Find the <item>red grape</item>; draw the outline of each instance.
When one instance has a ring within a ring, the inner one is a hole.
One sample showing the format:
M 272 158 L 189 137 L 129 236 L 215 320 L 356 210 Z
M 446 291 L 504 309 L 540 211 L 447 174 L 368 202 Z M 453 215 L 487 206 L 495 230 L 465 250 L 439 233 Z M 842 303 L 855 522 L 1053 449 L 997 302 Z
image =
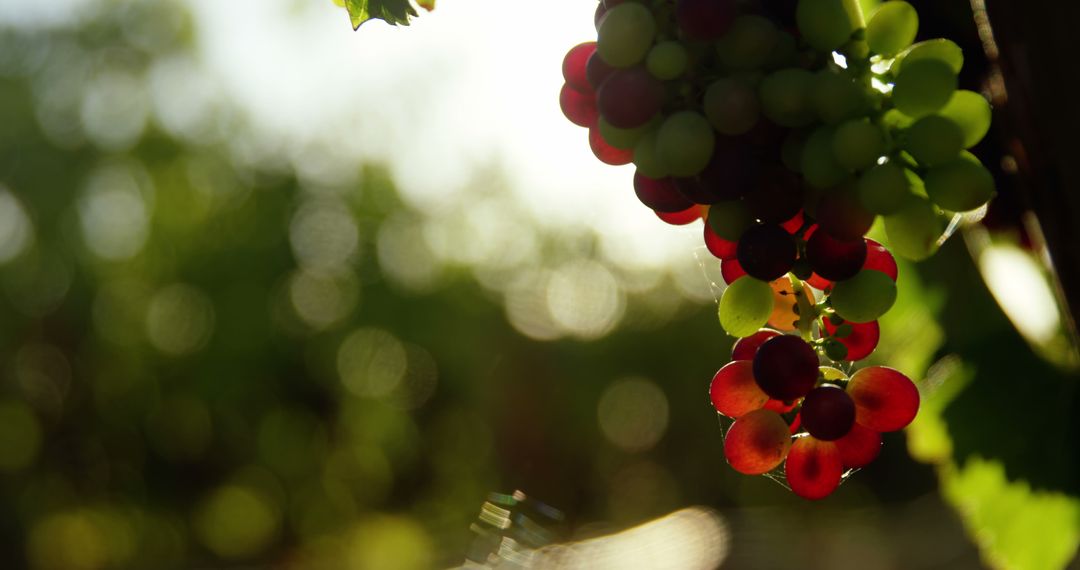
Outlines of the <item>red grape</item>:
M 847 434 L 834 442 L 840 453 L 843 465 L 850 468 L 858 468 L 866 466 L 874 460 L 880 452 L 882 439 L 879 433 L 855 423 Z
M 661 212 L 655 212 L 658 217 L 663 221 L 672 225 L 688 225 L 701 217 L 701 211 L 699 207 L 695 205 L 680 212 L 669 213 Z
M 836 239 L 824 231 L 817 231 L 807 240 L 806 249 L 806 257 L 814 273 L 826 279 L 834 281 L 849 279 L 858 273 L 863 266 L 867 256 L 867 245 L 863 238 L 848 241 Z
M 597 124 L 598 114 L 594 97 L 580 93 L 565 83 L 560 92 L 560 106 L 564 114 L 573 124 L 591 129 Z
M 656 211 L 670 213 L 683 211 L 694 205 L 675 189 L 674 185 L 670 178 L 655 179 L 647 177 L 636 170 L 633 181 L 636 195 L 643 204 Z
M 564 58 L 562 65 L 562 73 L 567 84 L 583 94 L 592 94 L 594 90 L 586 75 L 586 65 L 589 58 L 596 51 L 596 41 L 589 41 L 577 45 L 570 49 Z
M 842 389 L 837 386 L 829 384 L 825 384 L 810 391 L 803 400 L 801 412 L 803 425 L 810 434 L 819 440 L 830 441 L 837 440 L 848 433 L 855 420 L 855 406 L 850 396 Z
M 791 446 L 791 439 L 786 422 L 775 411 L 759 409 L 747 413 L 736 419 L 724 438 L 724 452 L 728 462 L 733 468 L 741 473 L 752 475 L 763 474 L 773 469 L 783 461 Z
M 735 15 L 735 9 L 734 2 L 729 0 L 678 0 L 676 7 L 676 20 L 679 27 L 689 38 L 700 41 L 710 41 L 715 40 L 722 36 L 730 26 Z
M 601 116 L 614 127 L 625 129 L 635 128 L 643 125 L 655 116 L 660 109 L 664 99 L 664 89 L 662 83 L 650 74 L 644 67 L 637 66 L 624 69 L 617 69 L 606 79 L 598 90 L 596 103 Z
M 880 243 L 872 239 L 866 238 L 867 254 L 865 262 L 863 266 L 864 269 L 874 269 L 883 272 L 891 277 L 893 281 L 897 281 L 898 271 L 896 261 L 889 251 Z
M 624 150 L 616 148 L 608 144 L 602 137 L 598 129 L 594 126 L 589 129 L 589 138 L 590 146 L 594 154 L 600 161 L 610 165 L 622 165 L 632 163 L 633 155 L 633 150 Z
M 765 393 L 772 398 L 787 401 L 803 397 L 812 389 L 818 378 L 818 357 L 813 348 L 801 338 L 790 335 L 781 335 L 767 340 L 760 347 L 754 357 L 754 377 Z
M 801 228 L 804 223 L 804 215 L 802 210 L 800 209 L 793 217 L 781 224 L 784 229 L 793 235 Z
M 763 175 L 758 178 L 752 192 L 746 194 L 746 201 L 754 217 L 765 223 L 778 223 L 786 222 L 799 213 L 803 204 L 803 188 L 801 179 L 795 174 L 780 167 L 766 170 Z
M 798 405 L 798 401 L 792 401 L 788 403 L 781 400 L 769 399 L 763 407 L 766 409 L 774 411 L 780 414 L 785 414 L 791 411 Z
M 586 65 L 586 77 L 593 90 L 598 90 L 603 83 L 615 70 L 615 68 L 606 63 L 595 51 L 588 59 Z
M 742 267 L 737 259 L 728 259 L 726 260 L 722 260 L 720 265 L 722 277 L 727 284 L 730 284 L 740 277 L 747 275 L 746 271 Z
M 759 348 L 764 342 L 771 338 L 782 334 L 778 331 L 769 329 L 762 329 L 757 332 L 749 336 L 738 339 L 733 346 L 731 360 L 744 360 L 751 361 Z
M 797 257 L 797 248 L 794 238 L 780 226 L 773 224 L 767 224 L 752 227 L 744 232 L 738 243 L 737 256 L 740 264 L 747 274 L 764 281 L 770 281 L 778 278 L 790 271 Z
M 865 323 L 850 323 L 844 322 L 852 327 L 852 331 L 848 336 L 836 339 L 848 349 L 845 360 L 855 361 L 860 360 L 870 355 L 877 346 L 880 336 L 880 329 L 877 321 L 872 321 Z M 824 319 L 824 328 L 830 336 L 834 335 L 838 327 L 832 324 L 829 319 Z
M 719 413 L 732 418 L 737 418 L 751 411 L 762 408 L 769 398 L 757 385 L 753 378 L 751 361 L 743 360 L 739 360 L 727 363 L 714 376 L 710 385 L 710 397 L 715 408 Z
M 722 260 L 735 259 L 737 255 L 737 242 L 729 241 L 717 236 L 708 224 L 704 224 L 704 242 L 708 250 L 716 257 Z
M 821 199 L 816 208 L 816 219 L 822 229 L 837 239 L 850 241 L 860 239 L 870 228 L 875 218 L 874 214 L 866 210 L 854 193 L 843 189 L 835 189 L 826 193 Z
M 917 388 L 910 379 L 895 369 L 882 366 L 874 366 L 861 369 L 851 376 L 847 389 L 856 407 L 856 422 L 863 426 L 878 432 L 887 432 L 899 430 L 908 425 L 917 415 L 920 397 Z
M 841 456 L 837 446 L 832 442 L 818 440 L 811 435 L 796 440 L 790 449 L 785 467 L 786 478 L 793 492 L 806 499 L 817 500 L 826 497 L 836 489 L 842 477 L 843 467 Z

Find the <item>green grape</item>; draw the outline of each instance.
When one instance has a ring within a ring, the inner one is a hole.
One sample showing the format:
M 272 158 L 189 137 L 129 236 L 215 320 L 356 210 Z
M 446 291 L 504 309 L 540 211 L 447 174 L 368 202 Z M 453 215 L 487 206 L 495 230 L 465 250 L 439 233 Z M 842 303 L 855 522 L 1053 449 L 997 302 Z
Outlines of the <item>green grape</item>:
M 894 0 L 882 4 L 869 21 L 866 28 L 866 40 L 871 51 L 887 57 L 892 57 L 910 45 L 915 39 L 918 28 L 918 14 L 914 7 L 901 0 Z
M 911 125 L 915 120 L 896 109 L 891 109 L 882 114 L 882 122 L 885 127 L 890 130 L 905 129 Z
M 759 103 L 754 89 L 744 81 L 731 77 L 715 80 L 706 90 L 703 100 L 703 106 L 706 117 L 715 129 L 721 133 L 728 135 L 738 135 L 749 131 L 757 121 L 759 116 Z
M 962 129 L 964 139 L 963 148 L 970 148 L 979 142 L 989 129 L 991 121 L 991 108 L 989 102 L 980 94 L 966 90 L 957 90 L 946 104 L 938 113 L 954 122 Z
M 813 48 L 822 52 L 831 52 L 845 44 L 856 30 L 864 26 L 859 11 L 843 0 L 799 0 L 796 9 L 796 24 L 804 40 Z
M 930 115 L 915 121 L 905 132 L 904 148 L 922 165 L 931 166 L 956 158 L 963 148 L 963 133 L 960 127 L 952 120 L 936 115 Z
M 815 74 L 810 97 L 812 107 L 824 123 L 835 124 L 845 120 L 861 116 L 865 111 L 868 105 L 865 89 L 845 74 L 836 72 L 826 69 Z
M 777 69 L 795 66 L 798 58 L 798 52 L 797 43 L 793 35 L 787 32 L 781 30 L 777 32 L 776 40 L 770 53 L 766 59 L 764 66 L 767 69 Z
M 797 68 L 788 68 L 770 74 L 761 81 L 758 90 L 762 111 L 771 120 L 781 126 L 790 127 L 806 126 L 814 122 L 814 114 L 810 102 L 810 94 L 814 79 L 813 73 Z
M 736 337 L 746 337 L 752 335 L 766 324 L 773 310 L 773 292 L 768 283 L 748 276 L 744 276 L 733 283 L 724 291 L 719 304 L 718 314 L 720 323 L 724 329 L 729 334 Z
M 858 182 L 858 193 L 861 202 L 866 209 L 874 214 L 883 215 L 893 214 L 902 208 L 913 195 L 915 187 L 922 184 L 917 175 L 912 171 L 893 162 L 877 165 L 863 173 Z
M 668 167 L 671 175 L 685 177 L 694 176 L 701 172 L 710 160 L 715 143 L 715 136 L 708 120 L 700 114 L 692 111 L 681 111 L 668 117 L 660 127 L 657 140 L 657 151 L 660 158 Z
M 745 231 L 755 223 L 747 205 L 741 200 L 732 200 L 715 203 L 710 206 L 706 222 L 717 236 L 732 242 L 737 242 Z
M 614 67 L 630 67 L 642 61 L 651 48 L 656 31 L 656 24 L 650 10 L 642 4 L 627 2 L 608 10 L 599 27 L 597 41 L 597 51 L 605 62 Z
M 722 65 L 731 70 L 753 70 L 762 67 L 769 57 L 777 40 L 777 29 L 768 19 L 755 15 L 743 15 L 735 19 L 726 33 L 716 43 L 717 56 Z
M 962 49 L 949 39 L 938 38 L 916 43 L 899 56 L 899 68 L 894 63 L 894 70 L 902 68 L 917 61 L 926 60 L 936 60 L 946 63 L 955 75 L 960 73 L 964 61 Z
M 992 175 L 975 156 L 965 152 L 962 157 L 930 168 L 926 175 L 926 190 L 930 199 L 941 208 L 950 211 L 966 211 L 978 208 L 987 202 L 994 195 L 995 183 Z
M 938 249 L 937 241 L 944 230 L 941 218 L 929 200 L 919 197 L 912 197 L 902 208 L 890 215 L 884 216 L 884 228 L 894 254 L 916 261 L 928 258 Z
M 836 128 L 832 138 L 832 148 L 834 157 L 839 165 L 851 171 L 867 169 L 877 163 L 878 158 L 886 152 L 886 143 L 884 135 L 880 128 L 866 119 L 856 119 L 844 122 Z
M 834 186 L 842 181 L 848 176 L 848 172 L 838 162 L 833 151 L 833 127 L 819 127 L 809 136 L 804 145 L 800 165 L 802 174 L 809 186 L 819 188 L 826 188 Z
M 660 158 L 656 150 L 657 143 L 658 129 L 653 129 L 643 134 L 634 148 L 633 162 L 639 172 L 648 177 L 655 179 L 664 178 L 670 175 L 668 167 Z
M 838 314 L 847 321 L 853 323 L 864 323 L 876 320 L 887 312 L 895 302 L 897 292 L 895 283 L 889 275 L 873 269 L 864 269 L 849 280 L 835 282 L 830 296 L 831 304 Z
M 634 149 L 642 137 L 645 133 L 656 128 L 656 120 L 651 121 L 639 127 L 628 129 L 623 129 L 615 127 L 606 121 L 603 117 L 599 117 L 597 125 L 601 136 L 609 145 L 618 149 L 627 150 Z
M 680 42 L 672 41 L 665 41 L 657 44 L 649 51 L 646 60 L 646 69 L 655 77 L 662 80 L 669 80 L 677 78 L 684 74 L 688 66 L 689 57 L 686 49 Z
M 942 61 L 928 59 L 904 65 L 896 79 L 892 95 L 892 100 L 895 107 L 908 116 L 916 118 L 934 113 L 946 105 L 957 88 L 957 77 L 950 67 Z

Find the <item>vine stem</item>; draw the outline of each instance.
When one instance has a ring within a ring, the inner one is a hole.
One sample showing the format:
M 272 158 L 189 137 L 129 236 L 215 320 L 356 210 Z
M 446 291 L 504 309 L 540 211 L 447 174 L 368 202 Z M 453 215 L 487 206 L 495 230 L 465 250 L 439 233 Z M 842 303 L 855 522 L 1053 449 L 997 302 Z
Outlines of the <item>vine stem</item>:
M 789 273 L 788 277 L 792 287 L 793 293 L 796 297 L 799 314 L 798 329 L 803 340 L 808 342 L 812 342 L 812 327 L 813 323 L 819 316 L 817 309 L 806 300 L 805 291 L 801 281 L 793 275 Z

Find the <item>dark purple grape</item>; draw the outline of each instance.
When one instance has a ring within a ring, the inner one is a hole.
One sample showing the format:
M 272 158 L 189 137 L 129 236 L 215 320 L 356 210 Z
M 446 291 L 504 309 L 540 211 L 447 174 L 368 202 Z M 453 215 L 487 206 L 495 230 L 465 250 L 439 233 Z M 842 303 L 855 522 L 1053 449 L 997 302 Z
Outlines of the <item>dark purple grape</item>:
M 806 250 L 806 257 L 813 271 L 823 278 L 833 281 L 840 281 L 849 279 L 854 276 L 860 271 L 867 257 L 867 248 L 866 241 L 861 237 L 855 240 L 839 240 L 834 238 L 825 231 L 815 231 L 807 241 Z
M 594 89 L 598 90 L 604 82 L 616 69 L 608 64 L 595 52 L 595 51 L 589 57 L 586 63 L 586 76 L 587 80 Z
M 641 126 L 653 118 L 660 109 L 663 102 L 664 92 L 663 85 L 642 66 L 615 70 L 601 86 L 597 94 L 597 107 L 602 117 L 614 127 L 628 129 Z
M 802 403 L 801 416 L 802 426 L 814 437 L 820 440 L 831 441 L 839 439 L 847 434 L 855 423 L 856 408 L 853 400 L 844 390 L 834 385 L 825 384 L 811 390 L 806 396 Z
M 763 391 L 773 399 L 788 401 L 805 396 L 814 386 L 818 377 L 818 356 L 810 345 L 799 337 L 791 335 L 782 335 L 770 339 L 761 345 L 754 357 L 753 364 L 753 372 L 756 380 Z
M 726 32 L 735 16 L 735 8 L 733 0 L 678 0 L 676 7 L 676 19 L 679 27 L 688 38 L 700 41 L 710 41 L 718 39 Z
M 815 212 L 815 217 L 821 229 L 825 231 L 835 238 L 840 240 L 851 241 L 861 239 L 870 228 L 876 216 L 864 208 L 861 204 L 856 194 L 847 187 L 839 187 L 825 192 L 818 203 Z
M 751 154 L 748 145 L 733 137 L 717 136 L 712 156 L 703 171 L 694 177 L 676 179 L 677 188 L 689 199 L 700 204 L 713 204 L 717 202 L 737 199 L 749 194 L 754 190 L 760 168 L 759 163 Z
M 762 173 L 754 190 L 746 195 L 746 200 L 754 217 L 767 224 L 779 224 L 791 219 L 802 210 L 804 196 L 802 178 L 782 168 L 772 168 Z
M 633 183 L 636 194 L 640 201 L 648 207 L 658 212 L 671 213 L 684 211 L 694 205 L 676 190 L 674 183 L 670 178 L 655 179 L 644 176 L 639 172 L 635 172 Z
M 771 281 L 780 277 L 790 271 L 797 257 L 797 247 L 794 237 L 781 227 L 774 224 L 766 224 L 753 227 L 745 231 L 739 239 L 737 251 L 737 258 L 744 271 L 752 277 L 765 281 Z

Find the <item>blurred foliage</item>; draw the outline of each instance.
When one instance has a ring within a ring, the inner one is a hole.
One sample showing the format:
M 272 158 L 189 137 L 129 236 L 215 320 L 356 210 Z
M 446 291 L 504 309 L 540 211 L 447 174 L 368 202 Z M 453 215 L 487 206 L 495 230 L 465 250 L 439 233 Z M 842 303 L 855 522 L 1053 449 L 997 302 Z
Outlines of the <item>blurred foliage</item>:
M 372 19 L 378 19 L 392 25 L 408 25 L 411 18 L 416 17 L 417 13 L 409 0 L 333 0 L 339 5 L 343 5 L 348 11 L 353 28 L 357 29 L 365 22 Z M 418 0 L 417 4 L 428 11 L 434 10 L 435 0 Z
M 943 499 L 953 503 L 993 564 L 1021 568 L 1060 567 L 1075 553 L 1077 529 L 1076 380 L 1040 361 L 1001 315 L 956 239 L 924 267 L 902 264 L 900 298 L 885 323 L 875 363 L 889 363 L 924 381 L 925 409 L 910 433 L 912 452 L 939 465 L 936 472 L 909 459 L 903 434 L 888 434 L 882 456 L 823 503 L 804 503 L 770 480 L 740 476 L 725 465 L 716 417 L 706 398 L 706 385 L 731 350 L 715 321 L 712 259 L 688 250 L 684 267 L 642 275 L 603 258 L 591 231 L 553 235 L 522 225 L 513 206 L 499 200 L 498 173 L 479 173 L 489 193 L 448 211 L 420 212 L 403 205 L 385 168 L 375 163 L 335 165 L 346 176 L 311 176 L 278 154 L 252 151 L 253 132 L 224 96 L 207 86 L 192 46 L 198 30 L 178 3 L 100 2 L 76 25 L 43 30 L 0 29 L 0 458 L 0 559 L 9 567 L 73 569 L 218 567 L 233 564 L 295 568 L 422 568 L 460 563 L 470 539 L 468 528 L 489 491 L 519 488 L 565 511 L 578 536 L 624 527 L 692 503 L 719 507 L 734 527 L 730 567 L 891 568 L 974 567 L 979 556 Z

